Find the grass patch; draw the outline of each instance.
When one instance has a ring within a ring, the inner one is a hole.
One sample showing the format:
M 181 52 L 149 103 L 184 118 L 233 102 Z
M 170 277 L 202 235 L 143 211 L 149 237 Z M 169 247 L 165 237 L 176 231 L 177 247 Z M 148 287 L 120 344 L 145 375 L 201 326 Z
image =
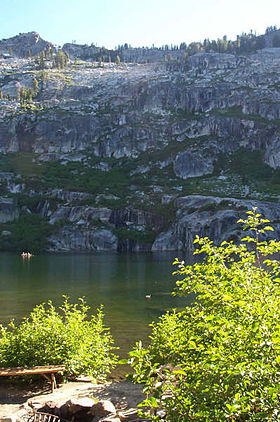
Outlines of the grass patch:
M 42 170 L 41 166 L 37 164 L 37 163 L 33 161 L 36 155 L 33 153 L 9 153 L 5 154 L 0 154 L 0 172 L 12 172 L 16 174 L 19 174 L 23 176 L 41 176 Z
M 225 173 L 237 174 L 243 177 L 245 184 L 247 179 L 260 180 L 270 180 L 273 175 L 273 169 L 263 162 L 263 153 L 259 151 L 249 151 L 242 148 L 237 151 L 229 155 L 227 154 L 220 154 L 215 164 L 214 174 L 218 174 L 222 171 Z

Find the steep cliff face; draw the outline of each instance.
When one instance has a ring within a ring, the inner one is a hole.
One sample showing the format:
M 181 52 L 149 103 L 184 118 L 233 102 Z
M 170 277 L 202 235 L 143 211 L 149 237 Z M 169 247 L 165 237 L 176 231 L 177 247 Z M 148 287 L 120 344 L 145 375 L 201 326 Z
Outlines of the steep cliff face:
M 151 213 L 133 209 L 111 210 L 107 208 L 96 208 L 84 206 L 63 206 L 51 215 L 50 223 L 54 224 L 63 220 L 63 227 L 56 233 L 52 235 L 50 239 L 52 244 L 49 250 L 58 251 L 63 251 L 72 250 L 81 251 L 85 250 L 98 251 L 147 251 L 151 249 L 156 233 L 161 232 L 165 227 L 167 222 L 166 218 L 155 215 Z
M 278 237 L 280 234 L 280 227 L 278 223 L 280 215 L 280 209 L 279 204 L 263 201 L 241 200 L 230 198 L 211 197 L 196 195 L 192 195 L 176 199 L 176 204 L 178 208 L 176 220 L 169 230 L 160 234 L 155 241 L 152 248 L 155 251 L 160 250 L 164 251 L 169 250 L 190 250 L 194 248 L 193 243 L 197 235 L 204 236 L 221 241 L 228 240 L 238 240 L 242 234 L 242 227 L 238 227 L 237 220 L 245 216 L 245 210 L 251 210 L 255 207 L 270 220 L 276 222 L 274 226 L 275 230 L 274 236 Z
M 12 221 L 17 218 L 19 217 L 19 207 L 18 209 L 16 198 L 10 198 L 0 197 L 0 223 L 6 223 Z
M 220 240 L 236 235 L 235 222 L 243 211 L 256 205 L 277 225 L 280 190 L 280 118 L 280 49 L 270 48 L 245 57 L 213 53 L 200 53 L 189 57 L 189 70 L 178 67 L 176 71 L 164 62 L 149 64 L 108 64 L 101 66 L 94 62 L 70 62 L 64 70 L 53 69 L 49 63 L 44 71 L 38 69 L 33 59 L 0 59 L 0 148 L 1 194 L 14 196 L 18 201 L 19 219 L 23 213 L 35 214 L 51 225 L 49 250 L 161 250 L 190 248 L 196 233 Z M 22 87 L 33 90 L 33 102 L 22 101 L 20 94 Z M 74 56 L 77 49 L 68 44 L 68 54 Z M 39 84 L 35 92 L 34 77 Z

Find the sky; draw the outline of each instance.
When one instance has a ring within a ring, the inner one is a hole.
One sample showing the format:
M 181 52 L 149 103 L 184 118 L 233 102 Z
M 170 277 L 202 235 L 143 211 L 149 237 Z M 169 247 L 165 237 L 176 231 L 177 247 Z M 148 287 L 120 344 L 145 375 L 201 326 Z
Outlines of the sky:
M 20 33 L 35 31 L 44 39 L 58 45 L 74 41 L 79 44 L 92 44 L 112 48 L 127 43 L 134 47 L 172 45 L 178 45 L 182 42 L 202 41 L 206 38 L 213 39 L 227 35 L 229 39 L 235 39 L 237 34 L 252 30 L 259 34 L 263 34 L 267 26 L 275 25 L 280 26 L 280 0 L 130 0 L 0 0 L 0 39 L 12 37 Z

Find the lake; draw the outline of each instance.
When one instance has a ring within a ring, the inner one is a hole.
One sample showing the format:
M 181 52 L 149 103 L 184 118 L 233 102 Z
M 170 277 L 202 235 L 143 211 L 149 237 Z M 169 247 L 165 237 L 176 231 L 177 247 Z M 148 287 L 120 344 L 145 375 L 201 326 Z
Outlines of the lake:
M 0 272 L 1 276 L 0 285 L 1 292 L 0 301 L 0 321 L 5 324 L 12 318 L 18 320 L 29 313 L 35 305 L 50 300 L 57 304 L 61 303 L 63 294 L 68 295 L 72 302 L 83 296 L 93 312 L 100 304 L 104 304 L 105 320 L 106 326 L 110 328 L 116 344 L 120 349 L 118 353 L 121 357 L 125 357 L 128 350 L 140 339 L 146 340 L 150 331 L 149 324 L 167 310 L 178 306 L 183 307 L 188 303 L 185 298 L 174 297 L 170 294 L 175 287 L 176 277 L 171 275 L 175 268 L 172 264 L 175 257 L 188 261 L 192 258 L 179 252 L 168 253 L 110 254 L 68 254 L 35 256 L 29 260 L 23 260 L 21 256 L 10 253 L 0 253 Z

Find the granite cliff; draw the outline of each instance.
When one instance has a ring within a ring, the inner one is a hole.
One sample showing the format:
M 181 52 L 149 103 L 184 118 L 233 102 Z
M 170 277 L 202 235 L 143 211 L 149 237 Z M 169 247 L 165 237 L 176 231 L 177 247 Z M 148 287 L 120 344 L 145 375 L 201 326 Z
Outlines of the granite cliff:
M 18 38 L 0 41 L 0 52 L 9 45 L 14 55 L 0 59 L 0 186 L 1 190 L 0 211 L 1 230 L 0 245 L 2 249 L 32 247 L 54 251 L 149 250 L 177 250 L 190 248 L 195 234 L 211 236 L 215 241 L 240 237 L 240 229 L 235 222 L 246 210 L 256 206 L 273 222 L 278 235 L 280 228 L 280 133 L 280 48 L 265 48 L 244 56 L 214 53 L 198 53 L 190 56 L 186 66 L 182 51 L 176 49 L 167 62 L 155 49 L 150 63 L 139 63 L 145 54 L 141 49 L 126 49 L 126 60 L 134 63 L 99 63 L 90 58 L 96 51 L 96 47 L 84 47 L 67 44 L 63 48 L 70 58 L 67 65 L 59 70 L 53 66 L 52 57 L 45 58 L 43 67 L 33 55 L 46 48 L 54 48 L 51 44 L 44 41 L 35 33 L 29 33 L 27 45 L 33 54 L 27 59 Z M 30 235 L 21 233 L 23 224 L 30 226 Z M 28 100 L 23 97 L 23 92 L 29 92 Z

